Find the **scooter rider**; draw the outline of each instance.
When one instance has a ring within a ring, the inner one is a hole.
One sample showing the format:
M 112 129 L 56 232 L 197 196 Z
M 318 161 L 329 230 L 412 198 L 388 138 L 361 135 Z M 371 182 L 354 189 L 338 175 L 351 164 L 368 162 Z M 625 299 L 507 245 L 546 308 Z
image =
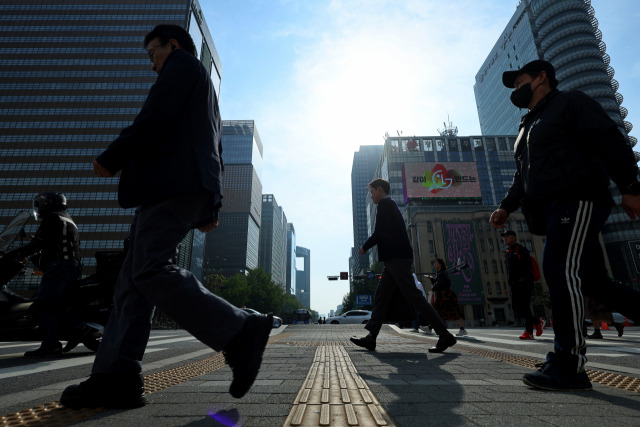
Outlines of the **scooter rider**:
M 80 260 L 80 244 L 78 228 L 67 211 L 67 200 L 64 194 L 55 192 L 44 192 L 35 196 L 32 203 L 35 217 L 41 223 L 29 244 L 17 250 L 19 256 L 32 256 L 31 260 L 43 273 L 36 298 L 30 310 L 38 319 L 39 327 L 43 334 L 44 338 L 40 348 L 25 353 L 24 357 L 40 358 L 61 356 L 63 350 L 59 338 L 59 333 L 61 322 L 69 322 L 77 332 L 78 341 L 81 337 L 85 326 L 72 319 L 64 312 L 61 297 L 65 289 L 73 281 L 78 279 L 82 270 Z

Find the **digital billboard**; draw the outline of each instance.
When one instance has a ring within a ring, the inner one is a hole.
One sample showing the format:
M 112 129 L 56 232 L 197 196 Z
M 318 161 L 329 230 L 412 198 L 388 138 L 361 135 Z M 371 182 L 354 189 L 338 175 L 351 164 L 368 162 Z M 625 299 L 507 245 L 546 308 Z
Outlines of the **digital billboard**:
M 445 260 L 450 270 L 449 276 L 451 280 L 451 288 L 457 295 L 458 302 L 461 304 L 484 304 L 484 291 L 480 269 L 480 264 L 476 246 L 476 237 L 473 232 L 473 226 L 471 222 L 452 222 L 442 222 L 445 250 Z
M 476 162 L 450 162 L 446 163 L 426 162 L 418 162 L 416 163 L 404 163 L 402 168 L 404 199 L 405 204 L 409 200 L 427 200 L 431 199 L 442 200 L 481 200 L 482 196 Z

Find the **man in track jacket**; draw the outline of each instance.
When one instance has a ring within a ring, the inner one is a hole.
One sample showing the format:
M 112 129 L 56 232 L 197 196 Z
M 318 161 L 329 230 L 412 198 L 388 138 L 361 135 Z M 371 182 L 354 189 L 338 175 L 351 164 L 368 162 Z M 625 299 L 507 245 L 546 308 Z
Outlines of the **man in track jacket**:
M 527 64 L 521 69 L 502 73 L 504 86 L 515 89 L 511 95 L 511 102 L 519 108 L 527 108 L 528 112 L 522 119 L 514 152 L 517 167 L 511 187 L 497 210 L 492 213 L 489 224 L 497 228 L 504 228 L 510 213 L 521 207 L 532 233 L 546 236 L 543 264 L 543 272 L 550 291 L 555 339 L 554 352 L 548 353 L 546 362 L 540 370 L 523 376 L 525 384 L 546 390 L 587 390 L 592 388 L 584 368 L 586 361 L 586 343 L 582 332 L 584 315 L 584 294 L 592 296 L 633 319 L 639 319 L 640 294 L 629 287 L 613 283 L 607 273 L 599 236 L 614 204 L 609 189 L 610 178 L 615 182 L 622 194 L 622 206 L 632 220 L 640 216 L 640 184 L 637 180 L 638 168 L 632 151 L 614 122 L 597 102 L 582 92 L 558 90 L 554 67 L 548 61 L 536 60 Z

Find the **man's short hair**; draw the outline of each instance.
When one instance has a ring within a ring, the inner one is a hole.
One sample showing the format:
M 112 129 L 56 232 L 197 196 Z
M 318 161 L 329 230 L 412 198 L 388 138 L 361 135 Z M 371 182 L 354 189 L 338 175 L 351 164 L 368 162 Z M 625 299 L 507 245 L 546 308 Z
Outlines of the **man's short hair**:
M 147 48 L 148 44 L 154 39 L 158 39 L 162 46 L 166 45 L 171 39 L 175 39 L 183 50 L 184 50 L 196 57 L 197 57 L 197 51 L 194 42 L 190 35 L 185 29 L 178 25 L 170 24 L 161 24 L 156 26 L 153 30 L 146 35 L 144 39 L 144 48 Z
M 389 182 L 381 178 L 377 178 L 375 179 L 369 183 L 369 187 L 376 189 L 377 188 L 382 188 L 382 189 L 385 193 L 386 194 L 390 194 L 390 186 Z

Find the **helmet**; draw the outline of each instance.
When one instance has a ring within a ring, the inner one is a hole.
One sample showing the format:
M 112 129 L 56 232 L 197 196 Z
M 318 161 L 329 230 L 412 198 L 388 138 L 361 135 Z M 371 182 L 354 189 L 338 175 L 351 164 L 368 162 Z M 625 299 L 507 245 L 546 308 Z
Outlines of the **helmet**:
M 40 220 L 43 215 L 53 212 L 64 211 L 67 209 L 67 199 L 63 193 L 51 192 L 43 192 L 33 198 L 32 203 L 35 219 Z

